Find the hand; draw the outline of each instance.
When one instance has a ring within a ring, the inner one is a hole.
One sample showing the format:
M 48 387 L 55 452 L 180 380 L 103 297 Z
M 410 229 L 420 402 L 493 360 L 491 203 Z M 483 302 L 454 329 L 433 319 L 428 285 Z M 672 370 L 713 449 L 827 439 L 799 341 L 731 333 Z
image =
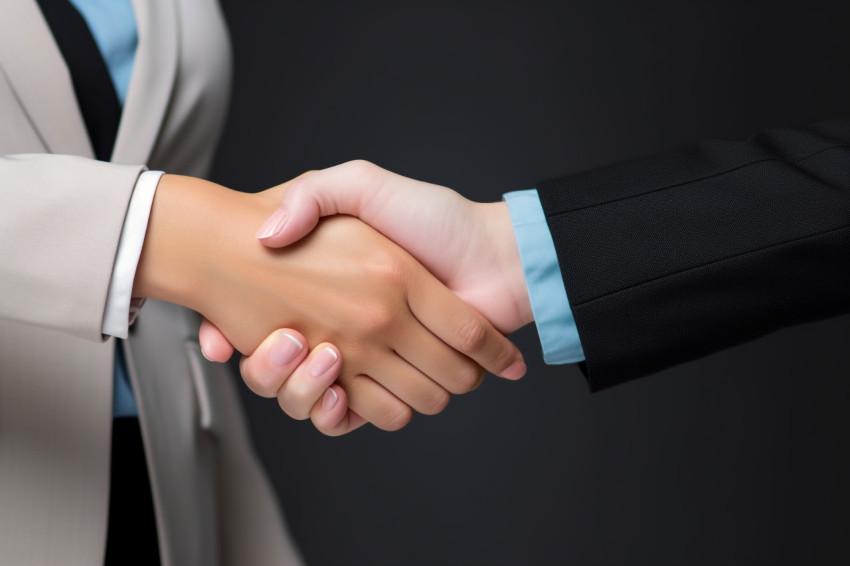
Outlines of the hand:
M 330 220 L 297 245 L 272 252 L 251 238 L 252 229 L 279 203 L 283 186 L 255 195 L 241 194 L 201 180 L 165 175 L 158 188 L 134 287 L 134 295 L 163 299 L 187 306 L 205 315 L 241 352 L 249 354 L 277 327 L 293 327 L 301 330 L 309 343 L 333 342 L 344 355 L 339 380 L 352 412 L 387 430 L 398 429 L 410 420 L 411 408 L 424 413 L 438 413 L 448 401 L 449 393 L 469 391 L 481 380 L 480 370 L 473 360 L 494 373 L 514 372 L 523 363 L 516 348 L 475 311 L 459 300 L 407 253 L 369 227 L 351 217 Z M 252 382 L 252 389 L 267 396 L 277 396 L 281 389 Z
M 359 217 L 408 251 L 461 298 L 480 312 L 504 333 L 510 333 L 533 320 L 519 256 L 507 207 L 504 203 L 473 203 L 450 189 L 399 176 L 364 161 L 354 161 L 324 170 L 308 173 L 288 183 L 279 207 L 258 232 L 258 236 L 267 246 L 280 247 L 295 242 L 313 229 L 323 215 L 347 214 Z M 227 359 L 232 352 L 224 337 L 210 328 L 201 331 L 203 350 L 220 359 Z M 243 376 L 252 371 L 254 366 L 267 366 L 256 355 L 242 361 Z M 323 413 L 318 407 L 313 414 L 314 421 Z M 286 374 L 277 377 L 285 384 Z
M 268 247 L 283 247 L 299 240 L 313 229 L 321 217 L 342 214 L 358 217 L 406 250 L 466 302 L 482 314 L 504 333 L 508 334 L 533 321 L 520 259 L 507 206 L 504 202 L 476 203 L 447 188 L 400 176 L 364 161 L 354 161 L 303 175 L 288 183 L 278 208 L 257 233 L 257 237 Z

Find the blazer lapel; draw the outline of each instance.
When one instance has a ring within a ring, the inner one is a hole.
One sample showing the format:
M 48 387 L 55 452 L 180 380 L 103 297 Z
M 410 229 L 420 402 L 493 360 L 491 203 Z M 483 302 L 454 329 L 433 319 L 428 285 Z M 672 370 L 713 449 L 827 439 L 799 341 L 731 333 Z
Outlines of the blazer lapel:
M 3 14 L 0 18 L 0 66 L 43 144 L 48 152 L 80 155 L 93 158 L 93 151 L 77 103 L 68 69 L 35 0 L 6 0 L 3 4 Z
M 174 1 L 168 0 L 133 0 L 134 10 L 139 40 L 132 74 L 112 157 L 113 162 L 125 164 L 141 164 L 148 160 L 162 129 L 176 79 L 179 50 L 178 43 L 178 12 Z

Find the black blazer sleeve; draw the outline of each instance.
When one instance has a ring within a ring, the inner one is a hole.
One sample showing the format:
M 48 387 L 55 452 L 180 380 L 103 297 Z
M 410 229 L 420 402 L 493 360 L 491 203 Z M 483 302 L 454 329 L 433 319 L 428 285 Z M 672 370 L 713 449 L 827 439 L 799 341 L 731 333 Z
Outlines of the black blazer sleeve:
M 850 118 L 794 129 L 764 131 L 745 142 L 705 141 L 672 152 L 538 184 L 538 190 L 555 245 L 566 288 L 586 357 L 583 368 L 593 391 L 620 383 L 753 339 L 780 328 L 850 312 Z

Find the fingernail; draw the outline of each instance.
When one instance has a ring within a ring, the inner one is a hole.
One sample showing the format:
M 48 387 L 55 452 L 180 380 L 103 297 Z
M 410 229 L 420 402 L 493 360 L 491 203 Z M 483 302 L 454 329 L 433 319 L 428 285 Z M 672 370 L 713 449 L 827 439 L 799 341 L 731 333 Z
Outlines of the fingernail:
M 334 389 L 330 388 L 325 392 L 323 397 L 322 406 L 325 411 L 329 411 L 334 407 L 338 400 L 338 396 Z
M 312 376 L 317 377 L 328 371 L 338 358 L 336 353 L 332 348 L 326 347 L 316 355 L 311 361 L 309 367 L 309 372 Z
M 269 358 L 272 363 L 277 366 L 284 366 L 292 362 L 298 354 L 303 348 L 301 342 L 293 336 L 287 333 L 282 333 L 272 345 L 269 352 Z
M 281 232 L 285 225 L 287 220 L 287 215 L 286 210 L 282 208 L 278 208 L 274 212 L 257 232 L 255 236 L 259 239 L 267 238 Z
M 527 370 L 526 366 L 524 362 L 519 359 L 512 364 L 500 374 L 500 377 L 511 380 L 517 380 L 521 378 L 525 374 Z

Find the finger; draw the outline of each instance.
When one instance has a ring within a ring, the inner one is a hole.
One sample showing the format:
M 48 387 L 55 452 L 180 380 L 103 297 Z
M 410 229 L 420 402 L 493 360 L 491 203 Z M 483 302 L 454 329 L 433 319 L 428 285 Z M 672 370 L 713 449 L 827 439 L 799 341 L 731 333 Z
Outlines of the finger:
M 350 432 L 360 427 L 367 422 L 364 418 L 348 408 L 348 399 L 345 391 L 340 385 L 333 385 L 326 390 L 321 399 L 317 401 L 310 414 L 310 418 L 317 430 L 328 436 L 339 436 Z
M 324 343 L 316 347 L 298 367 L 294 369 L 291 375 L 277 392 L 278 403 L 284 412 L 291 417 L 298 420 L 303 420 L 309 417 L 316 403 L 320 401 L 328 388 L 336 379 L 342 364 L 341 356 L 337 348 L 330 344 Z
M 370 377 L 365 375 L 344 375 L 339 377 L 338 382 L 346 392 L 350 409 L 378 428 L 389 431 L 394 431 L 404 427 L 411 420 L 413 413 L 412 409 Z
M 263 397 L 275 397 L 280 389 L 305 357 L 307 352 L 303 345 L 307 343 L 302 335 L 296 331 L 289 329 L 282 329 L 274 332 L 262 342 L 252 355 L 243 357 L 240 361 L 240 371 L 247 386 L 255 393 Z
M 376 360 L 370 365 L 369 376 L 397 398 L 414 410 L 422 414 L 433 415 L 440 413 L 446 406 L 450 399 L 450 393 L 438 383 L 395 353 L 391 355 Z M 445 346 L 442 355 L 448 355 L 452 350 Z
M 227 339 L 215 325 L 205 318 L 201 322 L 199 330 L 199 342 L 202 353 L 208 360 L 221 363 L 227 362 L 235 351 L 234 347 L 230 343 Z
M 461 394 L 469 392 L 476 388 L 483 380 L 484 372 L 480 366 L 468 357 L 449 346 L 419 323 L 417 325 L 404 330 L 397 334 L 397 338 L 393 346 L 398 355 L 449 392 L 453 394 Z
M 359 217 L 364 203 L 373 200 L 381 189 L 382 183 L 377 182 L 381 172 L 386 173 L 375 165 L 362 161 L 354 161 L 298 177 L 287 183 L 286 189 L 282 196 L 280 205 L 264 224 L 257 233 L 257 238 L 270 247 L 281 247 L 295 242 L 313 230 L 321 217 L 339 214 L 347 214 Z
M 488 371 L 503 378 L 515 380 L 523 376 L 526 370 L 522 355 L 515 345 L 504 336 L 479 313 L 470 307 L 422 268 L 421 276 L 412 278 L 409 285 L 408 300 L 412 313 L 433 333 L 451 347 L 471 358 Z

